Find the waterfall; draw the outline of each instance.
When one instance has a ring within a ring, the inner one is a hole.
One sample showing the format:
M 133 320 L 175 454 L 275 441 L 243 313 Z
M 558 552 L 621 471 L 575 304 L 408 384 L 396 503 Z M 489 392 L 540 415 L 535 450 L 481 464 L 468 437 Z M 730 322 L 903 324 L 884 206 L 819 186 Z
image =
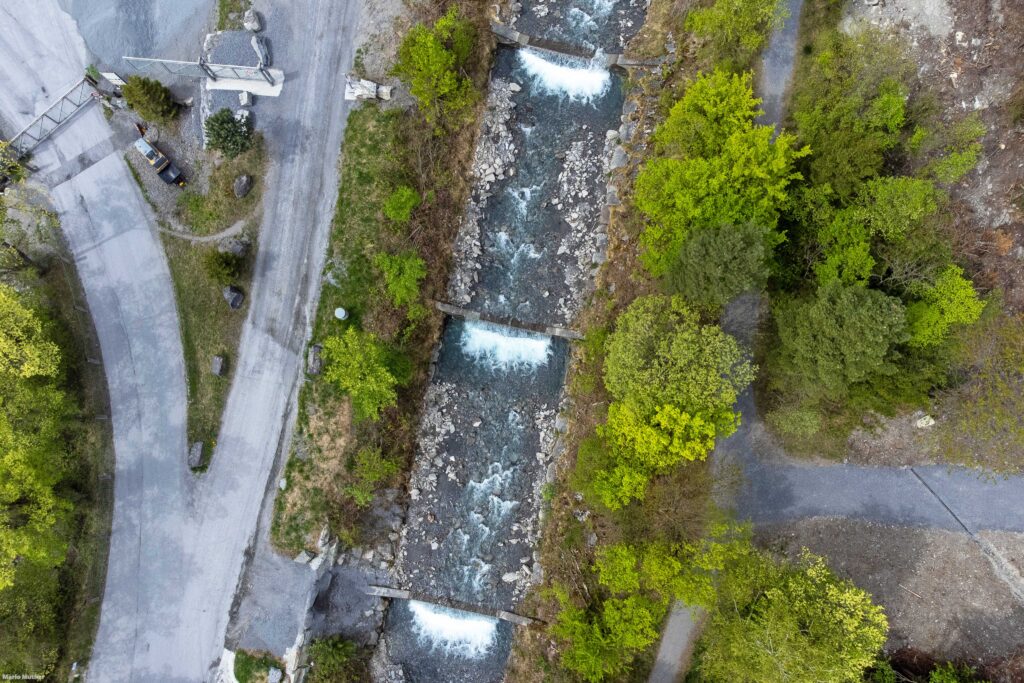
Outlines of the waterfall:
M 529 77 L 533 80 L 536 87 L 543 92 L 567 97 L 571 100 L 589 102 L 605 93 L 610 85 L 610 74 L 608 70 L 589 60 L 565 56 L 542 56 L 539 52 L 529 48 L 520 48 L 517 53 L 518 60 Z
M 466 321 L 461 340 L 461 347 L 464 354 L 494 370 L 509 371 L 523 368 L 532 369 L 546 365 L 551 354 L 551 339 L 544 335 L 524 332 L 487 323 Z
M 498 620 L 493 618 L 438 606 L 410 599 L 408 604 L 413 617 L 413 628 L 420 643 L 431 650 L 440 649 L 448 653 L 472 659 L 479 659 L 486 655 L 494 641 Z

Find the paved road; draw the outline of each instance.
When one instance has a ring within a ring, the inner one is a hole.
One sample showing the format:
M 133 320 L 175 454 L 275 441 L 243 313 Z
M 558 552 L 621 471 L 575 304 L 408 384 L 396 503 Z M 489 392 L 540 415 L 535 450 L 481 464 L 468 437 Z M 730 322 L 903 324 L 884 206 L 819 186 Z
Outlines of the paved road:
M 185 377 L 176 307 L 170 277 L 154 221 L 129 172 L 98 106 L 93 105 L 36 151 L 33 161 L 42 171 L 36 178 L 49 181 L 65 237 L 75 258 L 99 339 L 109 390 L 116 457 L 114 510 L 104 613 L 126 612 L 159 619 L 167 589 L 184 576 L 180 554 L 174 552 L 187 542 L 186 529 L 175 514 L 186 497 L 190 478 L 184 465 L 186 404 Z M 81 76 L 87 53 L 71 19 L 58 9 L 54 0 L 15 0 L 0 7 L 0 61 L 6 66 L 0 75 L 4 90 L 0 110 L 7 122 L 21 126 Z M 119 637 L 117 647 L 127 655 L 144 649 L 147 643 L 133 629 Z M 122 670 L 98 674 L 94 680 L 129 680 Z M 100 622 L 101 640 L 110 636 L 109 621 Z M 150 571 L 159 562 L 160 573 Z
M 318 285 L 337 189 L 337 159 L 348 111 L 340 95 L 343 75 L 352 62 L 358 3 L 329 0 L 295 0 L 266 13 L 268 37 L 274 44 L 275 65 L 286 70 L 289 80 L 280 99 L 261 102 L 257 124 L 264 133 L 271 161 L 263 207 L 264 213 L 247 321 L 244 325 L 236 370 L 212 464 L 193 491 L 180 516 L 187 535 L 184 545 L 168 547 L 143 564 L 158 609 L 144 614 L 113 598 L 104 604 L 103 625 L 95 646 L 91 680 L 129 680 L 194 681 L 206 679 L 222 650 L 229 611 L 247 552 L 254 540 L 260 504 L 272 484 L 267 481 L 280 453 L 285 452 L 293 417 L 303 346 Z M 152 510 L 173 521 L 177 512 Z M 123 646 L 135 638 L 134 651 Z

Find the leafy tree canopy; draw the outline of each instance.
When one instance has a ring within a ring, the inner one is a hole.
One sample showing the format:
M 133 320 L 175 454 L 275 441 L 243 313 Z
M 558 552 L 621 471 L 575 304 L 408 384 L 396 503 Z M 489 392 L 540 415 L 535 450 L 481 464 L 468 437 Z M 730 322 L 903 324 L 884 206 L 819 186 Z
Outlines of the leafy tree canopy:
M 471 23 L 460 17 L 456 6 L 452 5 L 447 12 L 430 27 L 420 24 L 414 26 L 401 43 L 393 73 L 409 84 L 410 90 L 427 122 L 438 129 L 445 125 L 456 125 L 464 122 L 478 96 L 464 68 L 473 51 L 476 39 L 475 29 Z
M 709 61 L 726 64 L 733 68 L 745 68 L 761 48 L 771 31 L 785 19 L 787 14 L 785 3 L 780 0 L 763 1 L 759 0 L 716 0 L 711 6 L 690 11 L 686 18 L 685 29 L 706 40 L 703 54 Z
M 687 237 L 674 264 L 670 268 L 666 277 L 668 287 L 701 310 L 716 313 L 736 296 L 746 291 L 763 289 L 769 276 L 768 255 L 764 229 L 752 224 L 708 226 L 696 229 Z
M 349 395 L 357 419 L 378 419 L 381 409 L 394 405 L 397 401 L 396 386 L 398 382 L 389 367 L 387 351 L 373 335 L 350 327 L 341 335 L 328 337 L 323 344 L 323 355 L 325 363 L 324 378 Z
M 774 129 L 769 126 L 754 126 L 752 120 L 757 114 L 757 100 L 753 98 L 749 77 L 730 77 L 718 72 L 700 77 L 690 87 L 668 121 L 654 134 L 663 155 L 650 158 L 637 177 L 635 198 L 637 206 L 650 221 L 642 236 L 645 264 L 654 275 L 665 275 L 692 229 L 709 225 L 754 223 L 772 230 L 776 227 L 780 206 L 786 201 L 788 184 L 802 176 L 793 171 L 793 161 L 810 153 L 808 149 L 794 149 L 794 136 L 784 132 L 773 139 Z
M 891 361 L 894 346 L 907 340 L 906 321 L 903 305 L 899 300 L 876 290 L 833 282 L 820 287 L 813 298 L 786 302 L 777 310 L 776 320 L 784 373 L 788 373 L 790 382 L 808 396 L 838 400 L 847 396 L 850 385 L 867 380 L 877 374 L 887 374 L 894 371 Z
M 882 608 L 873 604 L 866 592 L 836 577 L 820 558 L 806 551 L 796 563 L 776 563 L 768 556 L 750 547 L 747 553 L 732 555 L 721 574 L 716 602 L 697 662 L 701 676 L 710 681 L 755 681 L 767 683 L 791 681 L 820 681 L 824 683 L 852 683 L 861 681 L 865 672 L 874 662 L 886 638 L 888 624 Z
M 935 346 L 945 341 L 951 328 L 955 325 L 970 325 L 978 320 L 985 306 L 984 302 L 980 300 L 970 280 L 963 276 L 963 270 L 958 266 L 950 265 L 939 275 L 934 284 L 923 288 L 922 297 L 907 308 L 907 315 L 910 331 L 910 344 L 919 347 Z

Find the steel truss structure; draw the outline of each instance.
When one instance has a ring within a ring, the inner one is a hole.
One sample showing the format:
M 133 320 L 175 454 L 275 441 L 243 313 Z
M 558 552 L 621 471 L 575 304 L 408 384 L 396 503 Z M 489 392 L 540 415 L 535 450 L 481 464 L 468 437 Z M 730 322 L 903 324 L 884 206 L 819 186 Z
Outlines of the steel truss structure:
M 222 78 L 227 79 L 250 80 L 263 80 L 271 85 L 275 85 L 273 77 L 262 64 L 254 67 L 246 66 L 216 64 L 207 62 L 201 58 L 197 61 L 193 62 L 124 56 L 124 60 L 135 73 L 141 74 L 170 76 L 192 78 L 209 78 L 215 81 Z
M 83 78 L 70 89 L 58 100 L 9 141 L 9 145 L 17 159 L 27 155 L 46 139 L 65 124 L 91 102 L 98 98 L 98 94 L 87 79 Z

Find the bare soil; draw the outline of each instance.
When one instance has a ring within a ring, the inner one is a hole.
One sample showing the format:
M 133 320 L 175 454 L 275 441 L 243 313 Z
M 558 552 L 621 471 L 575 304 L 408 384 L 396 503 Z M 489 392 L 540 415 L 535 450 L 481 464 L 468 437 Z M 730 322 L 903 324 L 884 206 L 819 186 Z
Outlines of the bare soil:
M 996 683 L 1024 680 L 1024 607 L 1014 599 L 1008 585 L 997 574 L 977 543 L 964 534 L 953 532 L 897 527 L 829 518 L 815 518 L 758 529 L 756 542 L 792 558 L 804 547 L 827 558 L 833 571 L 869 592 L 885 609 L 891 629 L 884 650 L 910 671 L 923 672 L 932 662 L 950 660 L 972 664 Z M 1018 569 L 1024 568 L 1024 534 L 984 532 L 981 536 L 996 547 Z

